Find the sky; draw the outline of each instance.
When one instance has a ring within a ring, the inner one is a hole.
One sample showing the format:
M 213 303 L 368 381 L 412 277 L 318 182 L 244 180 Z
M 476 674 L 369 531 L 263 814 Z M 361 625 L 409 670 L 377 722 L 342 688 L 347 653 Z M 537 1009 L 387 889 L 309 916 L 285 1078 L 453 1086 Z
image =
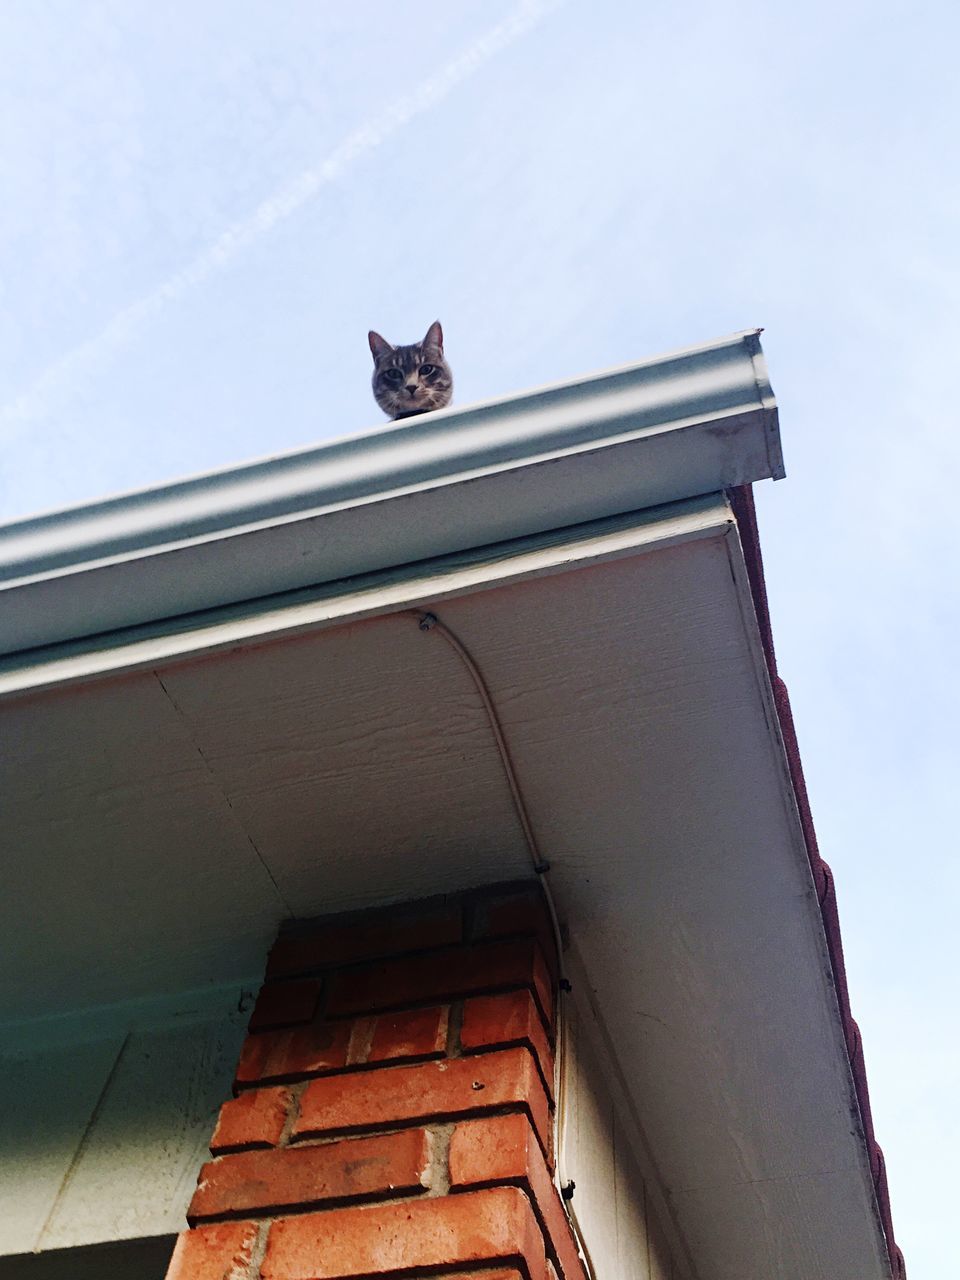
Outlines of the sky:
M 958 562 L 956 495 L 960 451 L 954 373 L 960 348 L 960 173 L 957 162 L 959 8 L 954 2 L 628 3 L 619 0 L 461 0 L 455 5 L 246 0 L 5 0 L 0 11 L 0 514 L 4 521 L 358 432 L 384 422 L 370 395 L 369 327 L 406 343 L 440 317 L 462 405 L 759 326 L 780 411 L 788 479 L 756 490 L 779 667 L 790 688 L 821 851 L 835 870 L 853 1008 L 863 1034 L 876 1130 L 887 1156 L 895 1228 L 913 1280 L 933 1280 L 954 1266 L 954 1152 L 960 1146 L 956 846 Z

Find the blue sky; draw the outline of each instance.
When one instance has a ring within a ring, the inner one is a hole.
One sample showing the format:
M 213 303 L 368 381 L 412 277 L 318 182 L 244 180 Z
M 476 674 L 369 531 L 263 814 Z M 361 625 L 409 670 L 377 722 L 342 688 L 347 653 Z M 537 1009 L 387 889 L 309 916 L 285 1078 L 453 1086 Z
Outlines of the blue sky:
M 955 846 L 958 594 L 955 484 L 960 458 L 953 370 L 960 350 L 957 6 L 952 3 L 626 3 L 614 0 L 461 0 L 455 5 L 185 0 L 8 0 L 0 9 L 0 512 L 4 520 L 351 433 L 384 421 L 369 395 L 368 327 L 407 342 L 441 318 L 462 404 L 760 325 L 781 414 L 788 480 L 757 492 L 778 656 L 792 696 L 822 852 L 836 871 L 854 1011 L 862 1027 L 878 1134 L 887 1152 L 895 1222 L 913 1280 L 940 1277 L 952 1256 L 953 1154 L 960 1138 L 955 923 L 960 882 Z

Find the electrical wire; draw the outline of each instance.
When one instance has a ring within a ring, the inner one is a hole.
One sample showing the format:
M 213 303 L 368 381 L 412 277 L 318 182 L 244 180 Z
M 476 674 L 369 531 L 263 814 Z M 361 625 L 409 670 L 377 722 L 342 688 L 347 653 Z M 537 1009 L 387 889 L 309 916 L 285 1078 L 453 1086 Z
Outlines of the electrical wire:
M 539 877 L 552 927 L 559 970 L 560 997 L 557 1010 L 557 1033 L 558 1049 L 555 1068 L 555 1091 L 557 1099 L 555 1127 L 556 1165 L 555 1182 L 590 1280 L 596 1280 L 596 1272 L 572 1203 L 574 1182 L 566 1176 L 565 1145 L 567 1114 L 567 1020 L 564 1014 L 564 998 L 571 990 L 563 959 L 563 944 L 558 915 L 548 879 L 550 864 L 542 857 L 499 717 L 487 684 L 473 657 L 457 636 L 430 611 L 410 610 L 422 632 L 437 632 L 457 655 L 469 674 L 485 709 L 511 795 L 515 811 L 527 845 L 534 871 Z
M 467 669 L 482 700 L 501 759 L 513 802 L 531 857 L 535 873 L 540 876 L 555 938 L 560 968 L 561 985 L 566 982 L 563 966 L 561 933 L 557 913 L 548 882 L 543 878 L 550 869 L 549 864 L 542 858 L 529 816 L 517 779 L 511 755 L 505 739 L 501 724 L 486 683 L 471 655 L 456 635 L 433 614 L 417 612 L 418 624 L 422 631 L 436 631 L 457 654 Z

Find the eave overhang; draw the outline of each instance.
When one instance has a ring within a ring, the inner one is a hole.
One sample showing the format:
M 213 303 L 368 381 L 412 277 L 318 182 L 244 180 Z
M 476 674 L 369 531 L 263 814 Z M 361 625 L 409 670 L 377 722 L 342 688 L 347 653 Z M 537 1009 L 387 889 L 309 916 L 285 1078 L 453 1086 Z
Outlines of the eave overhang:
M 894 1250 L 834 927 L 766 622 L 749 484 L 782 473 L 775 406 L 754 332 L 581 382 L 392 428 L 318 450 L 0 530 L 7 579 L 0 674 L 9 819 L 0 1014 L 9 1019 L 63 1007 L 65 971 L 73 1004 L 97 1004 L 255 975 L 278 921 L 529 875 L 529 857 L 482 709 L 457 657 L 416 623 L 428 607 L 463 640 L 484 672 L 501 718 L 560 908 L 613 1055 L 643 1156 L 657 1168 L 674 1242 L 699 1280 L 889 1278 Z
M 498 401 L 440 412 L 307 450 L 0 527 L 0 655 L 309 587 L 626 512 L 783 474 L 775 409 L 756 330 L 636 365 Z

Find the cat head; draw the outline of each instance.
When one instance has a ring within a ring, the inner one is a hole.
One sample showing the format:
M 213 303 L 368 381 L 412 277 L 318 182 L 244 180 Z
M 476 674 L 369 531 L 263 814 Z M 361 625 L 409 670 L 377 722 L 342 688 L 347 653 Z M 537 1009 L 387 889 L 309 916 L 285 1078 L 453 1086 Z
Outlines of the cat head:
M 440 322 L 433 322 L 421 343 L 394 347 L 373 330 L 368 335 L 375 366 L 372 381 L 374 397 L 382 410 L 394 419 L 409 417 L 447 406 L 451 402 L 453 385 L 452 374 L 443 354 L 443 337 Z

